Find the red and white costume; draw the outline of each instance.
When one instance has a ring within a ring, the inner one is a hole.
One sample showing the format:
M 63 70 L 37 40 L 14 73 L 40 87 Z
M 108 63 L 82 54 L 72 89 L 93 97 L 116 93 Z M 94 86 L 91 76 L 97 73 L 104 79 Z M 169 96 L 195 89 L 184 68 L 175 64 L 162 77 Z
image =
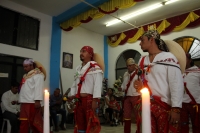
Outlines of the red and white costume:
M 131 131 L 131 116 L 132 112 L 133 112 L 136 119 L 137 122 L 137 120 L 138 112 L 136 108 L 136 106 L 138 102 L 139 98 L 140 100 L 140 95 L 136 90 L 133 85 L 134 81 L 137 80 L 138 76 L 137 77 L 136 71 L 134 71 L 130 74 L 127 72 L 126 71 L 123 77 L 123 82 L 121 86 L 122 90 L 125 91 L 126 91 L 127 88 L 127 92 L 126 95 L 124 99 L 124 106 L 123 104 L 124 110 L 124 133 L 130 133 Z M 133 76 L 134 76 L 132 80 L 130 79 L 132 75 Z M 128 88 L 127 87 L 127 86 L 130 81 L 130 84 Z
M 173 132 L 173 133 L 177 131 L 177 123 L 176 126 L 170 125 L 168 121 L 168 111 L 170 111 L 171 107 L 177 107 L 181 108 L 182 106 L 183 93 L 184 91 L 183 80 L 180 68 L 178 61 L 174 55 L 172 53 L 168 52 L 162 52 L 158 54 L 157 54 L 151 64 L 149 57 L 149 56 L 144 57 L 140 60 L 139 64 L 144 66 L 144 69 L 147 71 L 142 75 L 145 77 L 141 79 L 144 81 L 144 78 L 147 80 L 147 84 L 152 93 L 151 106 L 151 121 L 152 133 L 168 133 L 169 131 Z
M 181 133 L 189 133 L 189 118 L 191 121 L 192 125 L 193 133 L 200 133 L 200 111 L 199 113 L 200 105 L 200 70 L 197 66 L 193 66 L 193 67 L 188 68 L 183 75 L 185 85 L 186 89 L 183 97 L 183 101 L 181 113 Z
M 21 104 L 20 118 L 19 119 L 21 120 L 20 129 L 20 133 L 27 133 L 29 130 L 29 125 L 30 127 L 34 133 L 38 133 L 43 131 L 43 122 L 41 114 L 41 108 L 37 109 L 35 107 L 35 100 L 38 100 L 43 101 L 43 95 L 44 89 L 43 91 L 44 80 L 44 76 L 42 72 L 37 68 L 35 69 L 30 71 L 26 74 L 24 76 L 22 80 L 22 83 L 19 95 L 19 101 Z
M 103 72 L 100 67 L 99 67 L 95 61 L 90 61 L 84 66 L 81 65 L 76 68 L 76 71 L 73 84 L 71 88 L 70 95 L 73 96 L 77 95 L 75 96 L 78 98 L 78 102 L 76 103 L 75 116 L 75 121 L 76 123 L 74 132 L 77 133 L 77 132 L 94 133 L 99 133 L 101 128 L 100 125 L 98 118 L 95 115 L 96 112 L 93 112 L 92 107 L 92 102 L 93 98 L 100 98 L 101 96 L 102 85 L 103 77 Z M 80 93 L 87 93 L 89 95 L 86 97 L 80 97 Z M 79 86 L 81 86 L 80 88 L 79 90 Z M 81 80 L 82 82 L 79 81 Z M 86 72 L 86 76 L 85 74 Z

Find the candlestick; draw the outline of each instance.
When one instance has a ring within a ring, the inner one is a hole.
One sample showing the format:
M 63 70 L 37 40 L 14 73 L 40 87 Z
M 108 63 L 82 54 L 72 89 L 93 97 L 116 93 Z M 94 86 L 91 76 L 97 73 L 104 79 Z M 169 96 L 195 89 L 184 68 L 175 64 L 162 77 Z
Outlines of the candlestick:
M 45 90 L 44 93 L 44 118 L 43 129 L 43 133 L 49 133 L 49 127 L 50 129 L 49 122 L 49 94 L 48 90 Z
M 151 133 L 151 120 L 150 105 L 150 96 L 149 92 L 147 88 L 143 88 L 141 91 L 142 95 L 142 133 Z

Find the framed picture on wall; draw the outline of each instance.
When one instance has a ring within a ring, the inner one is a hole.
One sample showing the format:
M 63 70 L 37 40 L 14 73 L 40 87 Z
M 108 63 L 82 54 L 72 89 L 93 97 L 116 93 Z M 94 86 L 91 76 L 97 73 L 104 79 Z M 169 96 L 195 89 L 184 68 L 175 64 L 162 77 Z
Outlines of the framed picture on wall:
M 73 69 L 73 54 L 68 53 L 64 52 L 63 53 L 63 59 L 62 66 L 65 68 Z

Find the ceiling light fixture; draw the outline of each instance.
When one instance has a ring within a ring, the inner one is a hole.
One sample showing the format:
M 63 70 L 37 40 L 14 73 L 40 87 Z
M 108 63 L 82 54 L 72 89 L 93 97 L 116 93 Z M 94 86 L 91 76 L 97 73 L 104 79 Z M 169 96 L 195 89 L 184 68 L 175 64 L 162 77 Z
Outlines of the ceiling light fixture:
M 126 20 L 134 17 L 147 12 L 158 8 L 164 5 L 161 3 L 157 3 L 159 4 L 155 4 L 150 6 L 137 11 L 127 15 L 120 17 L 120 18 L 121 20 L 117 20 L 114 20 L 107 23 L 106 26 L 107 27 L 115 24 L 121 22 L 121 21 L 122 20 L 123 20 Z
M 179 1 L 177 0 L 171 0 L 164 2 L 165 5 L 173 3 Z

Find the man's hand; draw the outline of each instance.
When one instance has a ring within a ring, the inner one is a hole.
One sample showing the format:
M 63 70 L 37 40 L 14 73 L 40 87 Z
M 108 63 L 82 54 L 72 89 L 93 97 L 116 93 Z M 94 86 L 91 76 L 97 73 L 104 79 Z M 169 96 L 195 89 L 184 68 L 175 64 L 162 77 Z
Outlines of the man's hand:
M 41 106 L 40 101 L 39 100 L 35 100 L 35 108 L 40 108 Z
M 169 118 L 169 123 L 172 124 L 178 124 L 180 120 L 180 113 L 174 112 L 175 111 L 170 111 L 169 117 L 168 120 Z
M 138 79 L 137 81 L 136 79 L 133 85 L 133 87 L 138 91 L 136 92 L 140 92 L 141 88 L 142 90 L 143 84 L 141 80 L 141 79 Z

